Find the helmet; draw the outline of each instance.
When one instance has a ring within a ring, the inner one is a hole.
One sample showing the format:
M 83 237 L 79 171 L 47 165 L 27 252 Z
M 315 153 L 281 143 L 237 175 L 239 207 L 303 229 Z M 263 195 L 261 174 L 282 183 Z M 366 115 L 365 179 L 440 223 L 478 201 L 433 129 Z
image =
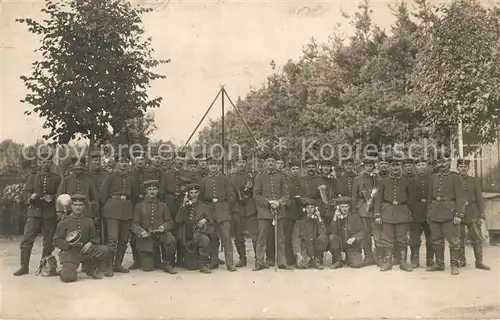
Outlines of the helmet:
M 56 211 L 64 211 L 70 206 L 71 202 L 71 196 L 68 194 L 60 194 L 56 200 Z
M 81 234 L 76 230 L 75 230 L 71 232 L 66 236 L 66 241 L 71 245 L 73 245 L 77 243 L 81 240 Z

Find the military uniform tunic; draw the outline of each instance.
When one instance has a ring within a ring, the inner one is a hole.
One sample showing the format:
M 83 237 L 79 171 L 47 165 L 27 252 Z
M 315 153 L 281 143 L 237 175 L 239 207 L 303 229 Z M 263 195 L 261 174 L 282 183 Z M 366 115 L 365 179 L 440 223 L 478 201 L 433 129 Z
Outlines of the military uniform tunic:
M 485 219 L 485 213 L 482 192 L 479 182 L 477 179 L 471 176 L 466 175 L 462 176 L 462 180 L 466 195 L 467 204 L 465 208 L 464 218 L 460 226 L 461 230 L 460 230 L 461 259 L 465 262 L 465 245 L 467 233 L 466 232 L 466 227 L 472 244 L 475 249 L 476 260 L 478 260 L 478 248 L 481 247 L 483 242 L 482 237 L 481 227 L 479 223 L 479 218 Z M 482 259 L 482 251 L 481 256 L 479 260 Z
M 347 255 L 346 263 L 353 268 L 360 268 L 362 265 L 362 245 L 366 239 L 366 238 L 370 236 L 365 228 L 362 219 L 357 215 L 351 213 L 344 217 L 340 216 L 334 217 L 328 228 L 329 242 L 329 246 L 332 256 L 333 263 L 340 262 L 342 258 L 341 253 L 343 250 Z M 351 238 L 355 238 L 356 241 L 350 245 L 346 242 Z
M 354 184 L 354 180 L 356 177 L 355 173 L 351 171 L 348 172 L 344 171 L 339 174 L 335 188 L 335 196 L 340 196 L 338 195 L 352 197 L 353 186 Z
M 98 212 L 99 196 L 98 191 L 91 177 L 84 171 L 78 173 L 75 171 L 63 179 L 58 189 L 58 195 L 65 194 L 81 194 L 86 196 L 90 206 L 86 212 L 87 216 L 91 218 L 95 218 L 98 217 Z
M 326 250 L 327 244 L 326 227 L 323 221 L 320 222 L 316 219 L 311 219 L 306 216 L 296 222 L 294 226 L 292 238 L 292 246 L 294 255 L 300 253 L 302 257 L 302 261 L 297 261 L 297 265 L 300 267 L 307 268 L 312 260 L 324 254 L 322 253 Z
M 427 245 L 428 257 L 428 261 L 432 260 L 429 252 L 433 250 L 431 243 L 429 227 L 427 221 L 427 214 L 429 185 L 431 180 L 431 175 L 427 174 L 421 175 L 417 173 L 410 178 L 410 189 L 413 200 L 410 207 L 414 221 L 411 225 L 410 230 L 410 236 L 409 243 L 410 247 L 420 247 L 421 243 L 421 239 L 422 231 L 425 235 Z
M 179 170 L 175 169 L 171 169 L 164 173 L 160 182 L 160 186 L 159 191 L 160 199 L 164 199 L 171 213 L 172 217 L 175 217 L 183 201 L 185 194 L 184 186 L 185 184 L 184 180 L 188 180 L 188 173 L 183 170 Z

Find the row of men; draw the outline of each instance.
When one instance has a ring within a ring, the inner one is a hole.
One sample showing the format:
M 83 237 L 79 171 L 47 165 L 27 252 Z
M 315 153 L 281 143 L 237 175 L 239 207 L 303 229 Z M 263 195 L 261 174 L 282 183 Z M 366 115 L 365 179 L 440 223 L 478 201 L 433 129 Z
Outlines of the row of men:
M 287 176 L 275 168 L 280 156 L 272 152 L 264 156 L 266 169 L 253 177 L 246 170 L 246 161 L 242 158 L 237 163 L 238 171 L 229 177 L 220 174 L 217 160 L 209 159 L 207 176 L 195 170 L 183 171 L 184 159 L 179 157 L 170 171 L 164 173 L 155 168 L 155 158 L 147 168 L 141 155 L 134 158 L 137 168 L 128 172 L 128 158 L 118 159 L 117 170 L 104 179 L 99 173 L 100 154 L 92 154 L 95 170 L 89 175 L 84 175 L 83 164 L 77 160 L 74 171 L 60 183 L 60 176 L 47 174 L 47 161 L 41 163 L 41 171 L 28 179 L 25 188 L 31 200 L 25 235 L 21 244 L 21 268 L 14 274 L 19 275 L 28 273 L 29 259 L 34 239 L 41 228 L 44 235 L 43 258 L 53 251 L 52 236 L 55 231 L 55 218 L 52 214 L 54 195 L 65 193 L 84 195 L 91 205 L 86 212 L 91 217 L 103 217 L 107 228 L 105 240 L 109 254 L 106 275 L 111 276 L 113 272 L 129 272 L 121 265 L 128 241 L 129 229 L 133 230 L 131 245 L 134 258 L 133 269 L 142 266 L 136 240 L 144 234 L 131 227 L 134 207 L 145 217 L 153 214 L 152 206 L 141 205 L 146 195 L 144 180 L 152 178 L 157 181 L 159 198 L 166 203 L 166 209 L 175 221 L 181 209 L 185 210 L 183 182 L 200 181 L 200 199 L 205 205 L 211 231 L 209 256 L 213 257 L 210 268 L 218 266 L 218 237 L 222 239 L 228 271 L 235 271 L 230 233 L 231 220 L 236 230 L 235 245 L 240 258 L 237 266 L 245 266 L 247 262 L 244 241 L 244 231 L 248 230 L 253 241 L 256 258 L 254 270 L 260 270 L 269 266 L 266 258 L 283 269 L 292 269 L 291 265 L 297 265 L 297 246 L 292 246 L 294 224 L 305 217 L 299 199 L 313 199 L 324 224 L 329 227 L 334 220 L 337 203 L 332 199 L 339 196 L 350 196 L 352 212 L 360 218 L 366 237 L 360 237 L 355 241 L 365 254 L 361 265 L 378 264 L 383 271 L 392 268 L 392 256 L 398 258 L 401 269 L 408 270 L 419 265 L 420 236 L 425 232 L 427 243 L 427 265 L 429 270 L 444 270 L 444 237 L 450 242 L 452 273 L 458 275 L 458 267 L 465 265 L 464 240 L 466 225 L 472 238 L 477 268 L 488 269 L 482 260 L 480 223 L 484 216 L 480 189 L 474 178 L 467 176 L 468 164 L 464 159 L 459 162 L 460 174 L 450 173 L 449 157 L 445 156 L 440 160 L 438 174 L 428 175 L 426 162 L 423 158 L 415 163 L 405 160 L 406 169 L 403 174 L 401 161 L 392 158 L 390 167 L 383 161 L 378 162 L 379 176 L 373 175 L 374 161 L 368 158 L 363 161 L 363 171 L 357 178 L 352 170 L 353 160 L 345 160 L 341 175 L 332 174 L 331 166 L 323 164 L 323 175 L 317 175 L 317 163 L 313 160 L 306 161 L 307 175 L 300 176 L 300 163 L 290 163 L 290 172 Z M 180 221 L 173 232 L 184 246 L 177 248 L 177 265 L 182 265 L 187 246 Z M 271 246 L 271 221 L 277 216 L 278 245 L 276 249 L 278 261 L 273 261 L 273 256 L 267 248 Z M 172 254 L 163 252 L 166 272 L 174 272 Z M 312 265 L 321 268 L 323 254 L 308 255 Z M 144 218 L 145 230 L 156 230 L 155 221 Z M 406 264 L 409 231 L 410 231 L 411 265 Z M 332 252 L 334 266 L 338 266 L 341 258 Z M 352 240 L 346 239 L 341 248 L 353 246 Z M 192 159 L 187 166 L 197 166 Z M 375 256 L 373 252 L 372 237 L 375 243 Z M 142 268 L 152 269 L 150 264 Z

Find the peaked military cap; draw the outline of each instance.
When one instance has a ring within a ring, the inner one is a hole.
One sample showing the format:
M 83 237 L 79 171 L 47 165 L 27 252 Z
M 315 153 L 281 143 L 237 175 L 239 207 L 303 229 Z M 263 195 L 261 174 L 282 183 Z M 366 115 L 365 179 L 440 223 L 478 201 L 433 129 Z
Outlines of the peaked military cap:
M 414 164 L 415 162 L 414 158 L 407 156 L 409 157 L 405 157 L 402 161 L 403 164 Z
M 207 155 L 203 153 L 199 153 L 196 157 L 198 160 L 199 161 L 206 161 L 207 159 Z
M 280 160 L 280 157 L 276 152 L 272 151 L 267 151 L 269 152 L 265 152 L 262 156 L 262 159 L 266 160 L 267 159 L 271 159 L 271 158 L 275 160 Z
M 86 162 L 86 158 L 84 157 L 79 158 L 78 155 L 73 155 L 71 158 L 72 162 L 74 163 L 79 162 L 81 164 L 85 164 Z
M 146 180 L 148 181 L 144 181 L 143 184 L 144 188 L 154 187 L 158 187 L 159 185 L 159 180 Z
M 462 159 L 458 159 L 457 162 L 457 166 L 460 165 L 465 165 L 469 166 L 470 164 L 470 160 L 461 158 Z
M 42 150 L 38 155 L 38 159 L 41 160 L 51 160 L 53 157 L 53 153 L 48 150 Z
M 324 159 L 320 161 L 320 164 L 326 166 L 333 166 L 333 161 L 329 159 Z
M 346 196 L 341 196 L 339 197 L 334 199 L 335 203 L 338 205 L 349 204 L 350 206 L 352 199 L 353 198 Z
M 175 158 L 183 159 L 186 158 L 186 152 L 182 151 L 179 151 L 175 153 Z
M 130 156 L 126 153 L 122 153 L 124 154 L 116 154 L 114 157 L 115 161 L 126 161 L 130 160 Z
M 195 159 L 191 158 L 187 160 L 187 165 L 196 164 L 197 164 L 198 161 Z
M 72 194 L 71 196 L 71 200 L 74 201 L 86 201 L 87 199 L 87 197 L 85 195 L 81 194 Z
M 316 201 L 313 199 L 305 197 L 306 198 L 301 198 L 301 201 L 300 201 L 303 207 L 308 207 L 306 206 L 314 205 L 314 206 L 316 205 Z
M 345 159 L 342 159 L 342 164 L 350 163 L 354 163 L 354 159 L 351 157 L 349 157 Z
M 370 156 L 365 157 L 362 161 L 363 166 L 364 165 L 367 164 L 373 164 L 375 163 L 374 159 Z
M 248 157 L 242 154 L 238 154 L 235 158 L 236 161 L 247 161 L 248 159 Z
M 289 163 L 289 167 L 293 167 L 295 166 L 300 167 L 301 163 L 300 160 L 296 159 L 291 159 Z
M 307 160 L 303 163 L 306 165 L 315 165 L 317 164 L 317 160 L 316 159 L 312 159 L 312 158 Z
M 402 160 L 401 157 L 394 155 L 389 158 L 388 162 L 392 164 L 395 163 L 401 163 L 403 162 L 403 158 Z
M 209 163 L 218 163 L 218 159 L 216 157 L 210 156 L 212 157 L 208 157 L 206 161 Z
M 186 190 L 189 191 L 198 190 L 198 192 L 201 188 L 201 186 L 199 184 L 195 183 L 191 183 L 187 185 L 186 186 Z
M 98 158 L 102 157 L 102 153 L 100 151 L 96 150 L 91 152 L 90 151 L 89 156 L 92 158 Z
M 427 159 L 425 157 L 421 156 L 422 157 L 417 157 L 419 158 L 415 159 L 415 164 L 422 163 L 428 163 Z

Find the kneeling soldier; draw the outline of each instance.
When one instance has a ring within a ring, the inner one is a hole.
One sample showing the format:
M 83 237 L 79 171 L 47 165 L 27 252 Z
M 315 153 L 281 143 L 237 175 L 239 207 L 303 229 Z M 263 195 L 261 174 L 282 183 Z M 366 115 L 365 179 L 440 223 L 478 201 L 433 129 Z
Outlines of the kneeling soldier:
M 188 200 L 180 208 L 176 216 L 176 223 L 179 224 L 177 237 L 181 246 L 190 252 L 196 252 L 199 256 L 199 268 L 200 272 L 208 274 L 211 273 L 209 265 L 210 249 L 210 237 L 209 226 L 211 218 L 209 214 L 209 208 L 198 200 L 201 188 L 199 184 L 190 184 L 186 186 L 186 190 L 188 193 Z
M 136 244 L 141 264 L 142 271 L 150 271 L 154 270 L 154 262 L 155 250 L 162 249 L 163 267 L 163 271 L 172 274 L 178 273 L 173 266 L 173 262 L 174 254 L 177 243 L 172 233 L 173 227 L 173 221 L 166 203 L 159 201 L 158 198 L 159 180 L 150 180 L 142 183 L 146 192 L 146 196 L 145 200 L 136 205 L 134 215 L 134 227 L 133 229 L 137 236 Z
M 299 269 L 314 268 L 322 271 L 324 268 L 320 261 L 327 246 L 326 227 L 320 216 L 316 202 L 311 199 L 303 199 L 303 211 L 305 212 L 305 216 L 296 222 L 293 229 L 292 242 L 293 252 L 296 257 L 296 264 Z
M 85 195 L 77 194 L 72 196 L 71 213 L 68 217 L 59 222 L 54 238 L 54 246 L 60 249 L 59 258 L 62 268 L 60 272 L 60 278 L 62 282 L 75 282 L 77 279 L 77 271 L 80 263 L 84 262 L 88 266 L 86 274 L 96 279 L 102 279 L 106 266 L 108 251 L 106 246 L 99 245 L 99 236 L 97 233 L 92 219 L 85 216 L 84 212 L 88 209 L 86 203 L 87 199 Z
M 346 264 L 353 268 L 360 268 L 363 266 L 362 253 L 362 244 L 369 235 L 361 218 L 359 215 L 350 212 L 350 203 L 352 202 L 352 198 L 348 197 L 342 197 L 334 200 L 338 206 L 331 223 L 328 228 L 329 238 L 329 245 L 332 256 L 332 264 L 331 268 L 335 269 L 343 267 L 342 252 L 345 252 L 346 256 Z

